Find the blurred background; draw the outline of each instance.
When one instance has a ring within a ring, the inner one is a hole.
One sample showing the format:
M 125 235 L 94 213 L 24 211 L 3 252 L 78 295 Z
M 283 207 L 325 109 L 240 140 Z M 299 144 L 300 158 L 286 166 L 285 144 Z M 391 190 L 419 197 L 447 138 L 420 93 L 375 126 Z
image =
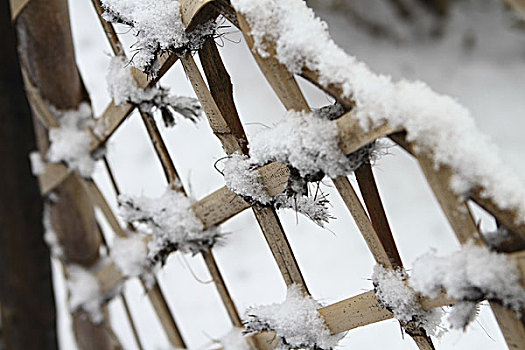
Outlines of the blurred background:
M 327 24 L 333 39 L 350 54 L 365 62 L 376 72 L 390 75 L 395 79 L 425 80 L 435 91 L 453 96 L 469 108 L 478 126 L 501 148 L 501 156 L 525 179 L 523 131 L 525 127 L 525 23 L 518 13 L 500 0 L 433 0 L 312 0 L 307 2 Z M 324 230 L 291 211 L 279 211 L 284 228 L 313 297 L 327 305 L 372 289 L 370 278 L 374 261 L 352 219 L 328 179 L 321 188 L 328 195 L 334 220 Z M 459 247 L 454 235 L 414 160 L 392 144 L 387 153 L 375 163 L 374 171 L 400 254 L 409 269 L 415 258 L 432 249 L 446 255 Z M 251 211 L 246 211 L 221 226 L 228 237 L 224 246 L 215 248 L 218 263 L 235 302 L 241 312 L 249 306 L 282 301 L 287 291 Z M 182 256 L 178 253 L 171 255 L 158 277 L 190 349 L 207 349 L 230 330 L 230 322 L 200 257 Z M 217 40 L 226 66 L 231 76 L 238 110 L 249 137 L 283 117 L 284 109 L 262 76 L 239 31 L 230 25 Z M 133 114 L 118 130 L 108 145 L 108 158 L 123 193 L 131 195 L 160 196 L 167 186 L 139 115 Z M 196 125 L 183 121 L 168 130 L 158 123 L 185 186 L 196 200 L 224 185 L 222 177 L 212 165 L 225 154 L 204 120 Z M 111 51 L 90 0 L 70 0 L 71 21 L 78 65 L 92 99 L 95 115 L 99 116 L 110 101 L 106 88 L 105 75 Z M 435 342 L 437 349 L 505 349 L 506 345 L 488 306 L 482 303 L 478 319 L 464 332 L 449 332 Z M 348 332 L 341 343 L 343 349 L 418 349 L 409 337 L 403 337 L 398 321 L 389 320 Z M 168 349 L 168 343 L 143 291 L 137 281 L 129 281 L 125 289 L 141 336 L 147 349 Z M 58 309 L 62 349 L 75 349 L 65 301 L 65 291 L 59 264 L 53 262 Z M 113 326 L 126 349 L 136 349 L 119 300 L 110 304 Z M 180 64 L 176 64 L 161 81 L 162 86 L 170 87 L 177 94 L 194 96 Z M 311 106 L 319 107 L 333 102 L 330 97 L 298 78 Z M 99 164 L 94 178 L 116 210 L 115 196 L 103 167 Z M 473 208 L 484 230 L 494 229 L 495 223 L 478 208 Z M 128 50 L 135 40 L 126 27 L 116 27 Z

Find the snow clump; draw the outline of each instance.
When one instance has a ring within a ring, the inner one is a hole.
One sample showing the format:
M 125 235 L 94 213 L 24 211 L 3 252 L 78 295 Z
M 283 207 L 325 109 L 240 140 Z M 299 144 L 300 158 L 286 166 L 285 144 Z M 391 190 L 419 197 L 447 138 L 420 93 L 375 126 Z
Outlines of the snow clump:
M 113 261 L 125 277 L 137 277 L 149 272 L 150 268 L 148 257 L 147 243 L 145 241 L 145 237 L 140 234 L 134 233 L 127 237 L 115 237 L 111 249 L 111 257 Z
M 89 316 L 92 322 L 99 323 L 103 321 L 103 315 L 100 307 L 102 302 L 102 298 L 99 285 L 97 280 L 89 270 L 77 265 L 69 265 L 67 268 L 68 279 L 67 277 L 67 284 L 70 294 L 69 302 L 71 310 L 74 312 L 80 309 L 84 310 Z
M 442 312 L 436 309 L 427 311 L 423 309 L 419 302 L 419 297 L 415 291 L 406 284 L 407 274 L 401 270 L 394 270 L 385 268 L 379 265 L 375 265 L 372 277 L 376 295 L 379 301 L 388 309 L 393 313 L 395 318 L 403 322 L 408 322 L 412 321 L 416 322 L 418 327 L 424 328 L 430 335 L 439 335 L 439 326 L 441 322 Z
M 126 103 L 130 103 L 139 106 L 146 112 L 151 113 L 158 108 L 162 113 L 163 121 L 167 127 L 175 125 L 175 121 L 172 111 L 173 111 L 194 122 L 203 116 L 203 111 L 199 102 L 196 98 L 181 96 L 171 95 L 169 90 L 161 87 L 149 87 L 144 89 L 140 88 L 132 74 L 133 67 L 128 65 L 123 57 L 116 56 L 111 59 L 106 78 L 109 93 L 116 106 L 122 105 Z
M 484 299 L 495 300 L 519 312 L 525 305 L 525 290 L 521 284 L 521 275 L 516 263 L 508 259 L 506 255 L 490 251 L 485 247 L 479 246 L 469 242 L 458 251 L 446 257 L 439 257 L 433 251 L 417 259 L 414 263 L 409 284 L 414 290 L 423 295 L 433 298 L 444 292 L 450 297 L 460 301 L 479 301 Z
M 244 198 L 247 202 L 273 206 L 277 209 L 294 209 L 295 211 L 304 215 L 318 225 L 322 227 L 332 218 L 329 213 L 327 205 L 328 201 L 321 195 L 314 198 L 297 193 L 287 194 L 278 194 L 274 196 L 270 196 L 267 192 L 263 184 L 261 176 L 257 169 L 258 165 L 252 162 L 254 160 L 237 152 L 227 158 L 224 162 L 224 168 L 223 172 L 226 186 L 231 190 Z
M 344 176 L 349 174 L 362 164 L 366 157 L 348 158 L 340 149 L 338 145 L 339 140 L 338 135 L 339 131 L 335 122 L 319 117 L 317 113 L 296 112 L 289 110 L 277 124 L 254 135 L 250 142 L 250 154 L 253 162 L 262 165 L 274 161 L 283 163 L 298 170 L 301 177 L 315 176 L 319 173 L 325 174 L 330 177 Z
M 59 128 L 50 128 L 49 132 L 50 146 L 47 153 L 47 160 L 54 163 L 61 162 L 65 162 L 69 169 L 77 171 L 83 177 L 90 178 L 95 168 L 95 164 L 96 160 L 91 156 L 91 148 L 92 136 L 88 128 L 92 125 L 93 121 L 91 108 L 88 103 L 84 102 L 79 105 L 77 110 L 58 111 L 52 108 L 60 124 Z
M 285 301 L 279 304 L 277 303 L 265 306 L 250 307 L 246 312 L 247 318 L 244 324 L 247 333 L 259 333 L 265 331 L 273 331 L 279 341 L 280 349 L 286 350 L 291 349 L 307 349 L 326 350 L 335 348 L 340 338 L 338 335 L 332 335 L 320 314 L 316 311 L 322 306 L 310 296 L 305 294 L 300 285 L 293 285 L 288 288 L 287 295 Z
M 148 258 L 154 263 L 158 261 L 163 262 L 169 253 L 179 250 L 183 253 L 198 253 L 214 245 L 221 236 L 217 228 L 213 227 L 205 229 L 201 221 L 196 217 L 191 208 L 192 201 L 181 192 L 168 188 L 160 198 L 135 197 L 124 195 L 118 196 L 120 216 L 127 222 L 137 223 L 140 231 L 151 236 L 148 246 Z
M 148 73 L 156 73 L 157 58 L 165 52 L 172 52 L 181 56 L 199 49 L 207 38 L 214 37 L 216 30 L 216 24 L 212 21 L 199 25 L 193 30 L 187 33 L 183 24 L 181 15 L 180 4 L 178 0 L 102 0 L 102 6 L 105 11 L 103 16 L 108 22 L 125 24 L 133 28 L 137 41 L 133 46 L 136 51 L 132 61 L 137 68 Z

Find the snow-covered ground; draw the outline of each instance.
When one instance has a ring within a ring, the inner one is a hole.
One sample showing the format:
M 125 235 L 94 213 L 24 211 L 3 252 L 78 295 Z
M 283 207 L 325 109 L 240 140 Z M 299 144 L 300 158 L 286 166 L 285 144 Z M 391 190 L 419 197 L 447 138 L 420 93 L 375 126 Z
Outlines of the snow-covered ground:
M 398 78 L 421 79 L 439 92 L 452 95 L 470 109 L 479 127 L 499 145 L 503 157 L 525 179 L 522 131 L 525 127 L 525 100 L 522 96 L 525 89 L 525 32 L 513 29 L 509 17 L 499 1 L 478 1 L 476 6 L 466 0 L 461 10 L 455 11 L 442 41 L 420 40 L 397 45 L 389 41 L 374 39 L 353 26 L 346 17 L 322 11 L 318 14 L 328 22 L 332 36 L 346 51 L 367 62 L 373 70 Z M 327 180 L 324 190 L 333 205 L 332 212 L 336 218 L 324 230 L 292 212 L 281 212 L 280 217 L 313 297 L 325 305 L 347 298 L 372 288 L 371 278 L 374 261 L 345 207 Z M 457 250 L 458 244 L 415 161 L 396 148 L 390 148 L 389 154 L 378 160 L 374 168 L 381 193 L 400 253 L 407 267 L 418 257 L 432 248 L 443 254 Z M 221 270 L 235 302 L 241 312 L 252 305 L 273 303 L 285 299 L 286 289 L 261 232 L 251 212 L 245 211 L 222 226 L 223 232 L 228 232 L 226 245 L 214 249 Z M 188 347 L 204 349 L 231 330 L 228 318 L 200 257 L 181 256 L 177 252 L 158 275 Z M 277 121 L 283 116 L 284 109 L 260 73 L 239 32 L 231 27 L 221 40 L 221 53 L 232 78 L 237 105 L 248 136 Z M 195 125 L 182 120 L 174 129 L 166 129 L 159 124 L 184 185 L 195 198 L 199 199 L 224 184 L 222 177 L 213 167 L 214 162 L 225 155 L 205 121 Z M 132 115 L 111 139 L 107 154 L 123 193 L 131 195 L 159 196 L 164 192 L 166 183 L 138 115 Z M 80 69 L 92 99 L 95 114 L 100 115 L 109 100 L 105 81 L 106 69 L 110 61 L 110 50 L 89 0 L 70 1 L 73 32 Z M 504 341 L 487 305 L 482 305 L 479 317 L 465 332 L 449 332 L 435 342 L 438 349 L 505 349 Z M 407 336 L 403 340 L 398 321 L 390 320 L 348 332 L 341 345 L 349 349 L 404 349 L 417 347 Z M 167 341 L 146 297 L 136 281 L 130 281 L 125 291 L 146 349 L 167 349 Z M 126 349 L 136 349 L 119 300 L 110 304 L 114 325 Z M 193 91 L 178 63 L 161 82 L 175 93 L 193 96 Z M 64 291 L 58 287 L 62 349 L 74 349 L 64 305 Z M 320 106 L 331 103 L 331 99 L 299 79 L 311 105 Z M 114 206 L 116 199 L 100 163 L 94 177 Z M 475 46 L 467 51 L 462 48 L 466 36 L 475 37 Z M 484 218 L 481 226 L 490 230 L 494 223 Z M 128 34 L 123 36 L 126 44 L 133 44 L 133 38 Z

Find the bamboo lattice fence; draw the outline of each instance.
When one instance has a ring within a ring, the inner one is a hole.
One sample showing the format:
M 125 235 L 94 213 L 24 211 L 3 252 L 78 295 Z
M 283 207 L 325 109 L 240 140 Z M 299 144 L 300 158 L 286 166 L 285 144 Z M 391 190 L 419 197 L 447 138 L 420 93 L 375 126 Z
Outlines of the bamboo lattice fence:
M 30 35 L 21 39 L 21 58 L 27 93 L 34 114 L 40 153 L 44 155 L 49 145 L 46 129 L 60 126 L 55 116 L 46 102 L 62 109 L 70 109 L 89 99 L 77 70 L 72 47 L 67 2 L 58 0 L 11 0 L 13 22 Z M 441 207 L 461 244 L 473 240 L 480 245 L 486 244 L 466 203 L 473 201 L 489 212 L 512 233 L 512 237 L 497 249 L 518 262 L 522 274 L 525 270 L 525 224 L 516 224 L 517 212 L 501 208 L 483 193 L 483 188 L 475 188 L 468 198 L 460 198 L 448 186 L 453 171 L 445 166 L 435 169 L 431 154 L 414 152 L 416 145 L 406 141 L 404 130 L 391 128 L 388 124 L 374 125 L 365 132 L 351 114 L 354 102 L 343 94 L 342 87 L 334 83 L 324 88 L 317 72 L 304 67 L 300 75 L 335 98 L 347 111 L 335 121 L 339 131 L 339 147 L 347 155 L 381 137 L 388 137 L 416 158 Z M 122 226 L 94 181 L 83 178 L 62 164 L 48 164 L 39 178 L 41 192 L 45 197 L 52 192 L 61 200 L 50 204 L 51 220 L 64 251 L 64 264 L 73 263 L 90 268 L 100 261 L 99 247 L 106 245 L 94 214 L 94 208 L 100 209 L 116 236 L 125 237 L 133 225 Z M 160 70 L 154 79 L 135 69 L 134 76 L 139 86 L 145 88 L 154 85 L 175 64 L 180 62 L 206 114 L 210 126 L 228 156 L 236 152 L 248 154 L 248 141 L 234 102 L 231 82 L 214 40 L 210 37 L 198 52 L 204 77 L 191 54 L 179 57 L 173 54 L 165 54 L 160 59 Z M 275 209 L 257 204 L 253 205 L 223 186 L 191 205 L 193 212 L 206 228 L 219 225 L 247 209 L 252 209 L 286 285 L 299 284 L 307 294 L 308 289 Z M 382 203 L 370 163 L 364 163 L 355 173 L 364 204 L 358 198 L 356 191 L 345 176 L 331 179 L 353 218 L 377 263 L 392 270 L 403 267 Z M 146 111 L 129 103 L 122 107 L 111 102 L 95 123 L 95 128 L 103 131 L 93 134 L 91 149 L 94 153 L 106 143 L 137 107 L 167 181 L 176 190 L 186 194 L 154 118 Z M 391 318 L 392 312 L 383 307 L 372 290 L 322 308 L 318 310 L 331 332 L 336 334 Z M 261 71 L 286 109 L 298 111 L 311 110 L 292 73 L 273 56 L 263 57 L 251 50 Z M 248 45 L 253 48 L 254 43 L 248 23 L 241 13 L 237 13 L 227 0 L 181 0 L 182 21 L 188 30 L 199 24 L 222 15 L 241 30 Z M 108 322 L 94 324 L 79 311 L 74 314 L 74 331 L 81 349 L 115 349 L 121 347 Z M 171 345 L 177 348 L 185 348 L 185 343 L 158 282 L 146 291 Z M 525 349 L 525 328 L 515 312 L 491 300 L 491 306 L 509 348 Z M 212 249 L 208 248 L 201 253 L 233 326 L 243 328 L 243 323 L 218 266 Z M 258 169 L 268 195 L 283 193 L 291 171 L 283 164 L 274 162 Z M 95 273 L 103 295 L 108 295 L 126 280 L 114 263 L 100 265 Z M 126 56 L 112 24 L 103 19 L 100 0 L 92 1 L 115 56 Z M 433 349 L 432 339 L 412 322 L 401 324 L 420 349 Z M 455 304 L 454 300 L 443 295 L 433 299 L 421 297 L 420 302 L 425 310 Z M 271 334 L 259 334 L 248 338 L 252 348 L 265 349 L 274 347 Z M 120 294 L 137 343 L 141 344 L 125 295 Z M 121 193 L 105 157 L 104 162 L 116 193 Z M 49 33 L 56 33 L 53 50 L 41 46 L 42 42 L 49 43 Z

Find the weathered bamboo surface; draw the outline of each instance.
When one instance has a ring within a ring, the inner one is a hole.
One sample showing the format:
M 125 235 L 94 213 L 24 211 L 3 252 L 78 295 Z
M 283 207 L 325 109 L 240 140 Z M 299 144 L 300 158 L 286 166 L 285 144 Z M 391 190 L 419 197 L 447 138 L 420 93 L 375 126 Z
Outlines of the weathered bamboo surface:
M 49 164 L 39 178 L 42 195 L 56 193 L 66 200 L 51 212 L 61 241 L 68 246 L 66 259 L 88 266 L 98 259 L 98 248 L 102 243 L 92 208 L 99 208 L 116 235 L 124 238 L 127 234 L 95 183 L 84 179 L 61 164 Z M 451 170 L 445 167 L 435 169 L 431 154 L 414 152 L 414 146 L 405 142 L 402 129 L 395 129 L 386 124 L 372 125 L 367 131 L 362 128 L 353 114 L 354 102 L 342 93 L 342 88 L 336 84 L 321 86 L 317 72 L 304 68 L 300 75 L 335 98 L 348 111 L 332 123 L 338 127 L 339 147 L 344 154 L 349 154 L 381 137 L 388 136 L 416 157 L 437 199 L 461 244 L 474 240 L 478 244 L 484 244 L 483 236 L 479 232 L 465 200 L 452 192 L 449 185 Z M 143 88 L 153 86 L 179 60 L 203 108 L 212 131 L 221 143 L 227 155 L 237 152 L 249 155 L 248 141 L 235 105 L 230 77 L 223 64 L 215 43 L 210 38 L 199 52 L 205 79 L 191 55 L 181 57 L 166 55 L 162 57 L 160 71 L 153 80 L 135 69 L 133 73 L 139 86 Z M 298 284 L 309 292 L 298 263 L 274 208 L 253 205 L 223 186 L 192 205 L 192 210 L 206 228 L 219 225 L 246 209 L 252 208 L 286 285 Z M 392 270 L 403 266 L 381 200 L 370 164 L 365 164 L 355 171 L 359 187 L 364 200 L 363 204 L 346 176 L 332 179 L 377 263 Z M 286 109 L 309 112 L 310 108 L 294 76 L 276 58 L 270 42 L 269 56 L 262 57 L 254 48 L 249 26 L 242 14 L 236 13 L 228 2 L 223 0 L 181 0 L 182 21 L 189 30 L 222 14 L 240 29 L 262 72 Z M 392 318 L 393 314 L 381 305 L 373 290 L 318 309 L 332 333 L 339 333 Z M 524 254 L 525 224 L 517 224 L 517 212 L 500 207 L 490 199 L 483 195 L 483 188 L 478 188 L 469 197 L 491 213 L 517 237 L 517 252 L 508 255 L 525 271 Z M 105 143 L 136 107 L 130 104 L 116 107 L 112 101 L 95 123 L 91 148 L 94 152 Z M 175 189 L 183 192 L 173 161 L 152 115 L 139 111 L 168 183 Z M 516 313 L 494 302 L 490 303 L 508 346 L 513 349 L 521 349 L 525 343 L 525 330 Z M 33 66 L 27 65 L 25 75 L 28 96 L 42 129 L 59 126 L 46 104 L 45 88 L 33 86 L 31 77 L 42 72 Z M 157 283 L 148 295 L 172 345 L 184 349 L 185 344 L 160 287 Z M 232 323 L 235 327 L 242 327 L 242 322 L 211 249 L 207 249 L 202 256 Z M 257 169 L 268 194 L 272 196 L 284 192 L 291 171 L 284 164 L 273 162 Z M 95 332 L 101 342 L 100 348 L 119 348 L 109 327 L 96 328 L 76 316 L 74 326 L 84 334 L 78 341 L 87 349 L 97 341 L 89 342 L 90 332 Z M 96 276 L 103 293 L 110 294 L 126 280 L 112 261 L 97 269 Z M 60 234 L 71 231 L 72 223 L 57 213 L 70 210 L 75 212 L 86 232 L 81 243 L 90 249 L 81 250 L 75 234 Z M 433 349 L 432 340 L 410 322 L 402 325 L 412 337 L 420 349 Z M 115 55 L 124 55 L 118 37 L 111 24 L 100 18 L 113 51 Z M 248 339 L 252 348 L 267 349 L 277 346 L 270 332 Z M 424 310 L 456 303 L 443 295 L 435 299 L 421 298 L 420 302 Z M 11 0 L 14 4 L 14 17 L 29 7 L 27 1 Z M 100 0 L 92 0 L 99 15 L 102 11 Z M 85 97 L 77 85 L 76 96 Z M 81 80 L 76 77 L 72 83 L 81 86 Z M 134 324 L 130 323 L 141 348 Z M 115 191 L 119 193 L 116 183 L 112 176 Z M 73 76 L 79 75 L 74 66 Z
M 40 154 L 44 155 L 48 146 L 46 127 L 58 125 L 47 110 L 45 101 L 60 110 L 75 109 L 86 98 L 85 93 L 76 65 L 70 28 L 67 2 L 60 0 L 34 0 L 21 7 L 15 22 L 18 30 L 27 34 L 19 38 L 20 56 L 30 102 L 37 121 L 35 125 Z M 89 204 L 89 198 L 85 184 L 78 174 L 70 174 L 54 187 L 55 202 L 48 204 L 52 227 L 64 251 L 62 261 L 67 264 L 72 263 L 89 268 L 98 261 L 101 236 L 95 218 L 93 209 Z M 77 342 L 81 349 L 119 349 L 120 345 L 108 324 L 94 324 L 81 312 L 74 312 L 73 317 L 73 328 Z

